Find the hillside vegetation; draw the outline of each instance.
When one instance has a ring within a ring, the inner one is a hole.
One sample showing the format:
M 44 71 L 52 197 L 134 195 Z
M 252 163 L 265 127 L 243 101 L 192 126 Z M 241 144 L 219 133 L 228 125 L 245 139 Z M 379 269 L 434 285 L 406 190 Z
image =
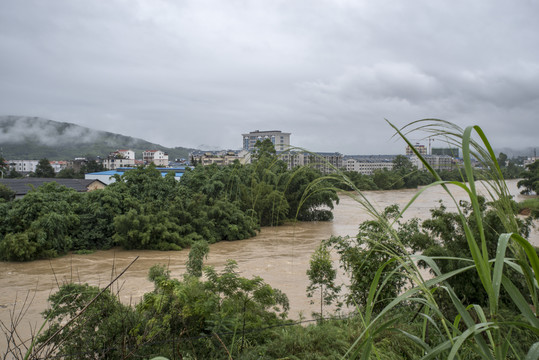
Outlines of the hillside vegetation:
M 70 123 L 54 121 L 37 117 L 11 116 L 0 116 L 0 137 L 1 151 L 4 158 L 9 159 L 36 159 L 47 158 L 51 160 L 66 160 L 80 157 L 95 158 L 99 156 L 103 157 L 118 149 L 129 148 L 140 154 L 143 150 L 156 149 L 163 150 L 169 154 L 169 159 L 182 158 L 187 158 L 191 149 L 181 147 L 171 148 L 166 147 L 140 139 L 118 134 L 96 130 Z

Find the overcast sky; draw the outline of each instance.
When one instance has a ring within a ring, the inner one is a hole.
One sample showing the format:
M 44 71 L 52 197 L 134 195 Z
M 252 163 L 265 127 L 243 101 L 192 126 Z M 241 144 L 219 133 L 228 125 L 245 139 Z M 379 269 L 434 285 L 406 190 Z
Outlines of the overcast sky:
M 36 116 L 141 138 L 167 146 L 240 149 L 242 145 L 241 133 L 257 130 L 279 130 L 292 133 L 291 144 L 315 151 L 336 151 L 346 154 L 386 154 L 404 152 L 404 143 L 391 138 L 393 133 L 384 118 L 400 126 L 417 119 L 434 117 L 449 120 L 462 126 L 481 125 L 494 146 L 520 148 L 539 145 L 539 1 L 457 0 L 448 1 L 426 0 L 281 0 L 137 0 L 0 0 L 0 115 Z

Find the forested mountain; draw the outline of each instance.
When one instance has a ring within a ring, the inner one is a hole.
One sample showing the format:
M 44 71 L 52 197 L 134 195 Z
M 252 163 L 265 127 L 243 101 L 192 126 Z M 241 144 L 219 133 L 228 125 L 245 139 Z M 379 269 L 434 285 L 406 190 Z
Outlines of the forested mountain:
M 187 158 L 191 149 L 181 147 L 169 148 L 140 139 L 113 133 L 86 128 L 75 124 L 50 120 L 37 117 L 11 116 L 0 116 L 0 152 L 5 159 L 40 159 L 45 157 L 51 160 L 66 160 L 81 157 L 95 158 L 99 156 L 103 157 L 118 149 L 127 148 L 134 150 L 140 158 L 140 152 L 151 149 L 157 149 L 167 152 L 171 160 L 178 158 Z

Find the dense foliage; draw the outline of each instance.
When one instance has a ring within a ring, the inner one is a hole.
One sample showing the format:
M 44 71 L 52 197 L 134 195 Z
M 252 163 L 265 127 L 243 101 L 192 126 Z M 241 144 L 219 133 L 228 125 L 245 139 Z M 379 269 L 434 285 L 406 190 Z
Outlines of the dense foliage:
M 265 283 L 260 277 L 246 278 L 239 276 L 236 263 L 230 259 L 221 273 L 210 267 L 204 267 L 205 280 L 192 272 L 186 273 L 182 279 L 172 279 L 164 266 L 156 265 L 149 270 L 149 278 L 155 285 L 154 291 L 145 294 L 142 302 L 133 308 L 121 304 L 117 296 L 108 289 L 102 289 L 84 284 L 65 284 L 49 298 L 51 307 L 43 313 L 49 323 L 49 328 L 39 335 L 35 348 L 36 352 L 45 351 L 67 359 L 92 359 L 96 358 L 119 359 L 134 357 L 149 358 L 156 355 L 185 358 L 226 358 L 227 354 L 234 357 L 267 341 L 269 330 L 273 327 L 287 324 L 286 319 L 289 304 L 286 295 Z M 204 251 L 192 257 L 204 256 Z
M 369 289 L 373 280 L 377 276 L 385 277 L 385 283 L 377 285 L 378 297 L 373 307 L 373 311 L 378 311 L 399 294 L 407 283 L 407 275 L 404 269 L 400 269 L 400 263 L 391 260 L 394 254 L 405 255 L 408 250 L 417 251 L 423 248 L 430 240 L 421 232 L 418 218 L 402 223 L 397 220 L 395 234 L 403 240 L 404 244 L 396 244 L 392 239 L 392 234 L 388 234 L 384 226 L 384 222 L 377 220 L 369 220 L 360 224 L 358 234 L 355 238 L 345 237 L 333 237 L 325 241 L 325 245 L 333 247 L 339 256 L 341 267 L 349 277 L 348 291 L 344 295 L 347 305 L 364 307 L 368 303 Z M 382 214 L 385 221 L 391 221 L 397 219 L 399 214 L 399 207 L 394 205 L 386 208 Z
M 52 178 L 56 177 L 56 173 L 55 173 L 54 169 L 47 158 L 44 158 L 40 159 L 36 167 L 36 169 L 32 176 L 42 178 Z
M 0 256 L 1 260 L 22 261 L 57 256 L 73 250 L 107 249 L 118 245 L 128 249 L 176 250 L 188 247 L 195 242 L 203 240 L 209 243 L 226 240 L 239 240 L 253 237 L 261 226 L 278 225 L 288 220 L 328 220 L 332 218 L 333 203 L 338 200 L 335 190 L 329 188 L 319 172 L 309 168 L 287 169 L 285 164 L 276 157 L 270 141 L 268 151 L 268 144 L 261 144 L 253 163 L 248 165 L 234 164 L 226 167 L 210 166 L 199 166 L 187 171 L 178 183 L 172 173 L 164 177 L 154 166 L 128 171 L 105 189 L 81 194 L 51 182 L 30 192 L 22 199 L 0 202 Z M 40 173 L 47 169 L 48 161 L 40 161 Z M 2 198 L 8 200 L 12 198 L 11 193 L 2 190 Z
M 398 220 L 400 211 L 397 205 L 388 206 L 382 213 L 383 219 L 364 221 L 359 227 L 359 234 L 355 237 L 333 237 L 325 241 L 323 245 L 333 248 L 339 256 L 341 267 L 348 276 L 347 290 L 343 295 L 348 305 L 364 307 L 369 303 L 369 291 L 375 277 L 385 279 L 376 286 L 377 297 L 371 305 L 373 312 L 378 312 L 401 293 L 409 281 L 410 274 L 399 262 L 394 260 L 395 256 L 408 256 L 412 254 L 421 254 L 432 258 L 437 269 L 445 274 L 468 266 L 473 259 L 467 244 L 466 232 L 458 212 L 449 212 L 444 204 L 440 203 L 438 207 L 431 209 L 431 217 L 422 221 L 416 218 L 405 221 Z M 481 285 L 481 279 L 470 269 L 448 279 L 446 283 L 450 285 L 459 296 L 465 305 L 473 304 L 488 305 L 488 297 Z M 492 204 L 487 204 L 484 198 L 480 197 L 481 224 L 484 228 L 489 259 L 496 256 L 496 240 L 504 230 L 503 225 L 498 218 Z M 470 204 L 463 201 L 460 205 L 473 234 L 478 237 L 477 221 Z M 520 233 L 525 237 L 529 236 L 531 217 L 524 220 L 518 219 Z M 448 307 L 450 300 L 442 291 L 436 291 L 438 305 Z M 515 272 L 507 270 L 506 274 L 520 289 L 524 287 Z M 506 293 L 502 293 L 500 298 L 503 305 L 511 304 Z M 431 265 L 419 260 L 419 265 L 432 271 Z M 393 222 L 392 233 L 385 230 L 385 224 Z M 400 242 L 394 242 L 393 237 L 399 238 Z
M 521 174 L 522 180 L 518 182 L 517 186 L 525 188 L 521 191 L 523 194 L 530 194 L 532 193 L 539 194 L 539 161 L 535 161 L 535 162 L 527 166 L 526 170 Z

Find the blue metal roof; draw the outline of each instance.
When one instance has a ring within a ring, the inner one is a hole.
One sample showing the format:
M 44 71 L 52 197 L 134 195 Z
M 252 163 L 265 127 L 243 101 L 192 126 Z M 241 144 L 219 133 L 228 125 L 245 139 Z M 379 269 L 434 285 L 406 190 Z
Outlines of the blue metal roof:
M 90 173 L 88 174 L 95 175 L 108 175 L 113 176 L 111 175 L 119 174 L 121 175 L 125 172 L 121 172 L 114 170 L 107 170 L 109 171 L 105 171 Z

